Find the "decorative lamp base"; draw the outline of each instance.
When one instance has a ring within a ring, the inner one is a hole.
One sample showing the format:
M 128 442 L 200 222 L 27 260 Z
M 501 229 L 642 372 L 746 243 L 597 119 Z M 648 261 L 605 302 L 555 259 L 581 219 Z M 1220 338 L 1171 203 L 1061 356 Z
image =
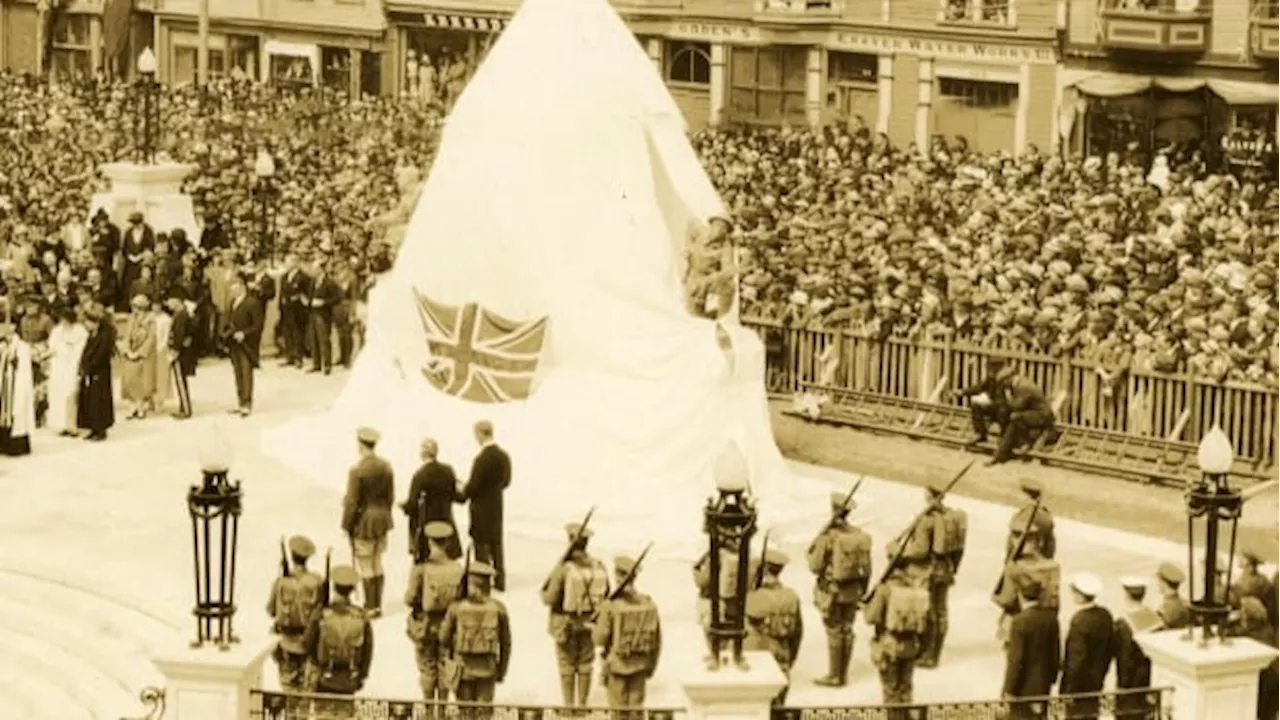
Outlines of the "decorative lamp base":
M 771 702 L 787 684 L 786 676 L 772 656 L 766 652 L 751 651 L 744 653 L 745 667 L 736 665 L 730 660 L 716 670 L 704 668 L 683 672 L 683 688 L 688 700 L 691 720 L 769 720 L 771 713 Z
M 1247 638 L 1235 638 L 1227 645 L 1214 638 L 1202 643 L 1201 632 L 1198 628 L 1190 639 L 1181 631 L 1169 631 L 1139 635 L 1135 638 L 1152 662 L 1152 687 L 1173 687 L 1173 717 L 1179 720 L 1213 720 L 1221 718 L 1254 718 L 1257 712 L 1256 704 L 1260 670 L 1277 657 L 1277 650 Z
M 183 229 L 192 244 L 199 240 L 199 227 L 196 221 L 192 198 L 181 191 L 181 182 L 195 170 L 195 166 L 176 163 L 163 163 L 152 165 L 122 162 L 105 164 L 99 168 L 112 185 L 109 191 L 95 194 L 90 202 L 89 215 L 90 219 L 100 208 L 106 210 L 112 222 L 122 228 L 126 227 L 128 215 L 135 211 L 143 212 L 144 220 L 158 233 L 168 233 L 177 228 Z
M 250 690 L 261 686 L 263 665 L 275 644 L 275 639 L 262 642 L 240 643 L 222 651 L 213 646 L 196 649 L 182 646 L 154 658 L 154 663 L 164 676 L 167 705 L 165 720 L 250 720 Z

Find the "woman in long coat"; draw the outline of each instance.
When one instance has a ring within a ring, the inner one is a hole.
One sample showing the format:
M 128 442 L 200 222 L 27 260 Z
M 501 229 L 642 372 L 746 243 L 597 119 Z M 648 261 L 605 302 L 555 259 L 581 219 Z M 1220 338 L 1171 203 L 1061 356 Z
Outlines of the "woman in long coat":
M 155 329 L 155 349 L 153 353 L 155 369 L 154 391 L 150 406 L 153 410 L 161 411 L 169 400 L 172 393 L 172 384 L 171 365 L 169 357 L 169 340 L 172 322 L 170 315 L 158 308 L 151 314 Z
M 116 349 L 116 330 L 101 305 L 95 304 L 87 308 L 85 320 L 88 336 L 79 364 L 80 387 L 77 402 L 77 425 L 89 431 L 88 440 L 103 440 L 114 423 L 114 404 L 111 371 L 112 359 Z
M 150 311 L 150 300 L 140 294 L 131 301 L 132 312 L 118 341 L 121 360 L 120 374 L 122 386 L 122 398 L 130 407 L 127 419 L 144 418 L 148 412 L 156 390 L 156 325 Z
M 84 326 L 76 321 L 75 310 L 69 306 L 58 308 L 59 322 L 51 333 L 49 341 L 51 356 L 48 386 L 49 407 L 47 417 L 48 426 L 65 436 L 75 435 L 77 414 L 78 380 L 80 361 L 89 334 Z

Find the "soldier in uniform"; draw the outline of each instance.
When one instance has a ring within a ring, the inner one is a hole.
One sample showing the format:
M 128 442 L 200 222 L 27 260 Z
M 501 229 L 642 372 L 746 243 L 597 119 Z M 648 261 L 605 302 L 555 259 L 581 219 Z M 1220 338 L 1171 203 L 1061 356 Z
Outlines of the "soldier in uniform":
M 1013 514 L 1009 527 L 1009 535 L 1006 552 L 1011 554 L 1024 532 L 1028 530 L 1039 539 L 1040 553 L 1051 561 L 1056 555 L 1056 539 L 1053 514 L 1043 502 L 1036 509 L 1036 502 L 1042 497 L 1043 487 L 1041 482 L 1033 478 L 1023 478 L 1020 484 L 1021 490 L 1029 500 Z M 1033 519 L 1032 514 L 1034 509 L 1035 514 Z
M 512 649 L 509 616 L 504 603 L 490 597 L 490 590 L 495 571 L 490 565 L 477 561 L 471 563 L 467 571 L 467 593 L 465 598 L 450 605 L 441 624 L 439 632 L 439 644 L 448 653 L 453 675 L 452 681 L 458 702 L 492 703 L 496 684 L 503 682 L 509 667 Z M 477 717 L 483 713 L 464 713 L 464 717 Z
M 594 656 L 591 621 L 610 593 L 607 569 L 600 560 L 587 553 L 587 545 L 592 532 L 578 523 L 571 523 L 564 527 L 571 545 L 566 561 L 554 567 L 542 588 L 542 600 L 550 610 L 548 630 L 556 646 L 563 701 L 566 706 L 585 706 L 589 695 Z
M 797 659 L 803 636 L 803 625 L 799 595 L 780 581 L 780 574 L 789 561 L 789 556 L 779 550 L 769 549 L 764 554 L 764 567 L 759 587 L 748 593 L 746 601 L 747 637 L 744 645 L 746 649 L 770 652 L 790 682 L 790 671 Z M 784 704 L 789 688 L 788 684 L 773 700 L 774 707 Z
M 371 617 L 379 617 L 385 580 L 381 558 L 386 553 L 387 535 L 393 526 L 392 507 L 394 500 L 394 473 L 389 463 L 376 454 L 375 448 L 381 436 L 375 429 L 363 427 L 356 431 L 360 458 L 350 471 L 343 509 L 342 527 L 350 539 L 355 565 L 359 570 L 363 583 L 365 607 Z
M 610 708 L 640 708 L 644 706 L 647 681 L 652 678 L 661 654 L 661 627 L 658 609 L 651 597 L 636 590 L 635 583 L 639 568 L 636 560 L 627 556 L 617 556 L 614 561 L 617 588 L 612 597 L 603 603 L 593 629 L 593 641 L 600 648 L 603 666 L 602 673 Z
M 426 700 L 448 701 L 449 689 L 444 682 L 443 666 L 445 657 L 439 642 L 439 631 L 448 607 L 458 599 L 459 587 L 463 578 L 463 569 L 459 562 L 449 557 L 449 545 L 454 535 L 453 528 L 447 522 L 438 521 L 425 524 L 424 532 L 428 541 L 428 553 L 426 558 L 412 569 L 404 601 L 410 609 L 406 632 L 414 644 L 421 687 Z
M 1060 592 L 1061 570 L 1057 562 L 1044 556 L 1040 546 L 1043 538 L 1037 534 L 1028 537 L 1019 555 L 1007 564 L 992 602 L 1003 610 L 997 629 L 997 638 L 1007 645 L 1010 623 L 1022 610 L 1021 598 L 1024 586 L 1031 584 L 1038 584 L 1037 607 L 1057 612 L 1060 606 Z
M 306 630 L 322 599 L 323 578 L 307 569 L 306 562 L 315 552 L 314 542 L 303 536 L 294 536 L 287 542 L 292 565 L 289 574 L 276 579 L 272 587 L 266 607 L 267 613 L 273 620 L 273 632 L 280 637 L 273 656 L 278 666 L 280 687 L 286 691 L 299 691 L 307 689 L 306 672 L 307 655 L 304 640 Z
M 364 611 L 352 604 L 350 597 L 358 581 L 358 576 L 353 567 L 343 565 L 332 568 L 331 576 L 335 595 L 329 606 L 314 615 L 305 635 L 304 645 L 314 673 L 314 688 L 316 692 L 344 695 L 352 695 L 359 691 L 369 674 L 373 653 L 374 636 L 372 627 Z
M 1192 619 L 1188 606 L 1179 594 L 1179 589 L 1185 578 L 1184 572 L 1172 563 L 1164 562 L 1158 567 L 1157 578 L 1161 597 L 1161 601 L 1156 611 L 1161 620 L 1161 626 L 1157 629 L 1166 630 L 1182 629 L 1189 626 Z
M 882 689 L 882 702 L 888 706 L 913 703 L 913 677 L 915 660 L 919 657 L 922 643 L 929 621 L 929 595 L 930 573 L 928 557 L 906 552 L 899 555 L 899 544 L 907 541 L 900 537 L 886 547 L 887 561 L 893 564 L 885 581 L 876 587 L 864 610 L 864 621 L 874 629 L 871 647 L 872 662 L 878 668 Z M 889 711 L 889 718 L 907 718 L 906 709 L 894 708 Z
M 1151 662 L 1135 639 L 1137 635 L 1155 630 L 1162 623 L 1159 615 L 1144 603 L 1147 587 L 1145 580 L 1139 577 L 1125 577 L 1121 582 L 1124 594 L 1124 606 L 1122 611 L 1115 619 L 1115 670 L 1117 694 L 1115 720 L 1154 720 L 1155 714 L 1148 706 L 1145 690 L 1151 686 Z
M 836 492 L 830 496 L 832 519 L 808 548 L 807 557 L 809 569 L 815 576 L 814 601 L 822 617 L 828 640 L 828 675 L 815 680 L 815 684 L 827 687 L 843 687 L 847 682 L 854 641 L 853 623 L 862 597 L 866 591 L 872 574 L 871 539 L 864 531 L 848 522 L 848 513 L 856 508 L 856 503 L 844 493 Z
M 964 554 L 967 536 L 967 515 L 964 511 L 944 505 L 943 500 L 947 489 L 945 480 L 935 479 L 926 488 L 927 511 L 920 526 L 928 529 L 930 580 L 930 620 L 916 668 L 936 668 L 949 628 L 949 592 L 955 581 Z
M 1241 572 L 1239 577 L 1232 585 L 1232 594 L 1241 603 L 1245 597 L 1254 597 L 1265 604 L 1266 597 L 1271 587 L 1270 582 L 1258 571 L 1262 561 L 1258 554 L 1250 549 L 1245 549 L 1240 553 L 1241 561 Z

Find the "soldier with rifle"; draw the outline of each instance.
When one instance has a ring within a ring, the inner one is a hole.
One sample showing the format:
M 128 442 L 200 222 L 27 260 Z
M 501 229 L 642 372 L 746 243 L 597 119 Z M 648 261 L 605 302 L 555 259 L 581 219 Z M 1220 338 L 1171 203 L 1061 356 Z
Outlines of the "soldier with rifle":
M 361 689 L 370 671 L 374 647 L 374 634 L 366 612 L 351 603 L 351 596 L 360 577 L 351 566 L 337 566 L 332 573 L 332 583 L 337 595 L 329 605 L 313 616 L 304 638 L 304 644 L 314 670 L 315 685 L 313 689 L 317 692 L 352 696 Z
M 599 609 L 593 628 L 593 641 L 601 649 L 602 675 L 610 707 L 617 709 L 638 709 L 644 706 L 647 681 L 652 678 L 661 654 L 661 627 L 658 609 L 651 597 L 637 590 L 635 584 L 640 568 L 652 545 L 649 545 L 638 557 L 618 556 L 614 559 L 616 586 Z M 622 719 L 638 718 L 641 714 L 619 713 Z
M 1001 575 L 992 595 L 993 602 L 1003 611 L 997 629 L 997 638 L 1004 644 L 1008 644 L 1010 623 L 1022 610 L 1021 598 L 1025 586 L 1037 585 L 1039 590 L 1037 603 L 1039 607 L 1057 612 L 1060 606 L 1060 592 L 1061 570 L 1058 563 L 1046 555 L 1042 547 L 1047 540 L 1045 535 L 1034 530 L 1034 526 L 1040 514 L 1040 501 L 1039 496 L 1025 515 L 1025 523 L 1017 535 L 1017 543 L 1007 551 Z
M 571 523 L 565 526 L 568 541 L 565 552 L 542 586 L 541 599 L 550 611 L 548 630 L 555 644 L 563 701 L 566 706 L 585 706 L 589 694 L 595 651 L 592 636 L 591 620 L 610 593 L 608 570 L 602 562 L 588 553 L 587 546 L 592 533 L 588 526 L 594 511 L 593 507 L 581 523 Z
M 949 595 L 964 555 L 967 536 L 967 515 L 964 511 L 945 505 L 946 486 L 936 478 L 926 487 L 926 521 L 922 524 L 928 527 L 927 539 L 930 573 L 930 621 L 924 638 L 920 656 L 915 664 L 917 668 L 936 668 L 949 628 Z
M 767 537 L 762 552 L 760 577 L 752 591 L 748 593 L 746 601 L 747 637 L 744 645 L 747 649 L 767 651 L 772 655 L 789 680 L 803 637 L 803 625 L 799 595 L 795 591 L 782 583 L 779 576 L 790 559 L 785 553 L 767 546 Z M 789 684 L 782 689 L 772 702 L 773 706 L 782 706 L 789 691 Z
M 1038 547 L 1045 557 L 1051 560 L 1056 556 L 1056 540 L 1053 514 L 1043 502 L 1043 484 L 1034 478 L 1023 478 L 1020 483 L 1020 488 L 1029 501 L 1016 511 L 1010 522 L 1006 553 L 1017 545 L 1023 532 L 1029 532 L 1039 537 Z
M 454 535 L 453 529 L 448 523 L 437 521 L 425 524 L 423 534 L 427 542 L 427 550 L 421 562 L 411 570 L 404 601 L 411 611 L 407 621 L 407 634 L 414 644 L 421 688 L 427 701 L 447 701 L 450 690 L 446 685 L 443 669 L 446 659 L 439 642 L 439 629 L 449 606 L 459 598 L 459 587 L 462 583 L 464 570 L 460 562 L 449 557 L 449 544 Z
M 913 702 L 913 673 L 929 621 L 929 555 L 915 552 L 910 546 L 911 529 L 890 543 L 886 549 L 888 564 L 880 580 L 874 587 L 865 605 L 864 621 L 873 628 L 871 659 L 878 671 L 882 688 L 882 702 L 888 705 L 905 705 Z M 893 707 L 887 714 L 893 720 L 906 720 L 908 710 Z
M 807 553 L 808 567 L 815 576 L 814 602 L 822 617 L 828 641 L 828 674 L 814 683 L 826 687 L 843 687 L 847 682 L 854 641 L 853 624 L 861 601 L 872 575 L 872 539 L 868 534 L 848 521 L 847 516 L 857 505 L 854 497 L 861 483 L 861 478 L 848 493 L 831 493 L 831 518 L 811 544 Z
M 503 682 L 509 669 L 512 649 L 509 615 L 504 604 L 489 595 L 495 571 L 489 564 L 468 561 L 464 587 L 465 597 L 450 605 L 439 630 L 439 642 L 452 658 L 455 692 L 458 702 L 473 704 L 462 710 L 463 720 L 478 720 L 489 716 L 490 712 L 474 705 L 480 703 L 493 703 L 496 684 Z
M 315 551 L 314 542 L 303 536 L 295 536 L 289 539 L 287 552 L 283 538 L 281 542 L 281 575 L 274 581 L 266 607 L 267 613 L 273 620 L 272 631 L 280 637 L 272 655 L 278 666 L 280 687 L 286 691 L 300 691 L 308 689 L 307 657 L 303 640 L 308 624 L 323 602 L 321 589 L 326 583 L 320 576 L 308 570 L 305 564 Z

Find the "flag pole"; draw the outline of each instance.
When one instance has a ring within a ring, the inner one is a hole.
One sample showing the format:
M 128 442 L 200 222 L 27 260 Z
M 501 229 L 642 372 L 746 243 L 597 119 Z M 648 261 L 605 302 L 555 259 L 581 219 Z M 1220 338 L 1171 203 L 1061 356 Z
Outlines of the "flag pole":
M 209 79 L 209 33 L 210 29 L 209 0 L 198 0 L 198 18 L 197 31 L 198 35 L 197 56 L 197 83 L 202 88 L 207 86 Z M 228 56 L 224 64 L 229 65 L 231 60 Z

